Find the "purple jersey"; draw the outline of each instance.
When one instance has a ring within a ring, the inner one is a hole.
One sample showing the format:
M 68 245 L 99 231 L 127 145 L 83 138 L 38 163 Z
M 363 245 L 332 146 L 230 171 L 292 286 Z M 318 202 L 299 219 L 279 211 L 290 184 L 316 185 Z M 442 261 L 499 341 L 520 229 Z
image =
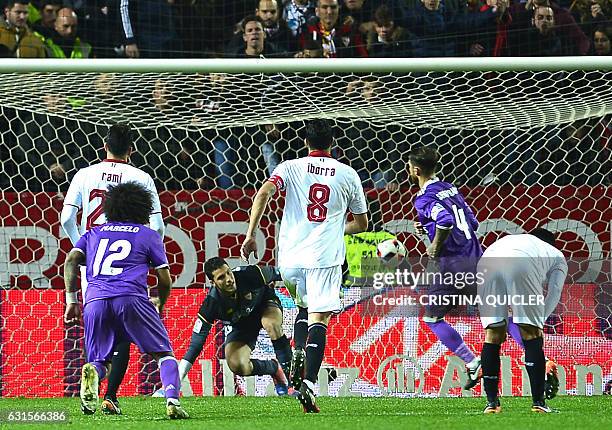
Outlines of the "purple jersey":
M 437 178 L 433 178 L 425 183 L 424 187 L 417 194 L 414 203 L 418 216 L 418 220 L 424 227 L 431 241 L 433 241 L 437 228 L 444 229 L 452 229 L 444 244 L 440 257 L 446 258 L 460 257 L 477 260 L 482 254 L 482 249 L 475 232 L 478 226 L 475 216 L 456 187 L 451 184 L 441 181 Z
M 73 247 L 86 255 L 86 273 L 88 284 L 84 300 L 86 304 L 93 300 L 123 296 L 136 296 L 148 298 L 147 289 L 147 278 L 149 267 L 160 268 L 168 266 L 164 245 L 158 233 L 144 225 L 128 223 L 121 223 L 111 222 L 94 228 L 85 233 Z

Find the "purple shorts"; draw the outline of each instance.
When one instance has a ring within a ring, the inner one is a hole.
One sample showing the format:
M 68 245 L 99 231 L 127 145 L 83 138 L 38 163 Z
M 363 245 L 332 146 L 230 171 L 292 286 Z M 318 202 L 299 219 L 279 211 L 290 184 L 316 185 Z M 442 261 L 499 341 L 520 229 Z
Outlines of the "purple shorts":
M 84 306 L 83 316 L 85 331 L 85 342 L 87 362 L 100 361 L 105 362 L 111 359 L 115 346 L 122 341 L 128 341 L 137 345 L 142 353 L 161 352 L 172 352 L 168 334 L 154 305 L 147 299 L 135 296 L 122 296 L 112 298 L 95 300 L 88 303 Z
M 476 270 L 478 259 L 471 257 L 445 257 L 440 260 L 439 272 L 446 278 L 451 275 L 453 279 L 462 280 L 462 283 L 455 283 L 445 284 L 435 283 L 429 286 L 425 294 L 433 296 L 447 296 L 449 303 L 444 305 L 440 300 L 436 305 L 434 301 L 429 301 L 430 304 L 425 306 L 427 316 L 442 318 L 449 312 L 457 307 L 456 302 L 459 302 L 449 298 L 453 296 L 476 296 Z

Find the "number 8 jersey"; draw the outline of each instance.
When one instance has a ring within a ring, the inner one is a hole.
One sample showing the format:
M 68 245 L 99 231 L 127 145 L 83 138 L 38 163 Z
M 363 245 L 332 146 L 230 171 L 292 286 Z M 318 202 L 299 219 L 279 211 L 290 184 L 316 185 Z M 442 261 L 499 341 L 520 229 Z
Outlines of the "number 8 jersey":
M 147 278 L 149 267 L 157 269 L 169 266 L 162 240 L 158 233 L 148 227 L 139 224 L 114 222 L 95 227 L 88 231 L 78 240 L 73 249 L 84 254 L 86 258 L 86 276 L 88 285 L 84 299 L 84 304 L 94 300 L 123 296 L 137 296 L 148 299 Z
M 325 268 L 341 265 L 345 258 L 344 230 L 348 212 L 355 214 L 367 213 L 367 205 L 362 185 L 359 177 L 354 169 L 334 159 L 325 151 L 312 151 L 307 157 L 286 161 L 278 165 L 269 180 L 274 183 L 277 189 L 286 193 L 285 203 L 278 241 L 278 266 L 284 268 Z
M 64 205 L 74 206 L 78 209 L 83 208 L 80 230 L 81 235 L 90 229 L 105 222 L 105 217 L 103 211 L 103 197 L 109 186 L 130 181 L 138 182 L 153 194 L 153 208 L 152 215 L 162 213 L 158 194 L 153 180 L 150 175 L 124 161 L 107 159 L 101 162 L 79 170 L 72 180 L 65 198 Z
M 441 181 L 437 178 L 433 178 L 426 182 L 415 198 L 414 205 L 417 211 L 418 220 L 426 230 L 430 240 L 433 241 L 437 229 L 450 229 L 451 231 L 444 244 L 440 257 L 463 257 L 477 260 L 482 254 L 482 249 L 475 232 L 479 225 L 475 216 L 456 187 L 449 183 Z

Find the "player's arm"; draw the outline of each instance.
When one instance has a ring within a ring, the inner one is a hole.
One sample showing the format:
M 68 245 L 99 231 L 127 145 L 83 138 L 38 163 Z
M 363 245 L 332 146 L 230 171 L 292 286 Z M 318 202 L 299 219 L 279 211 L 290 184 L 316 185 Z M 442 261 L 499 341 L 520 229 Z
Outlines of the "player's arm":
M 66 292 L 66 308 L 64 318 L 65 322 L 69 324 L 78 322 L 81 314 L 77 294 L 78 289 L 77 284 L 77 278 L 79 270 L 79 265 L 85 262 L 85 253 L 79 248 L 74 248 L 68 255 L 64 264 L 64 281 Z
M 279 269 L 273 266 L 255 266 L 261 273 L 262 278 L 265 285 L 269 285 L 275 283 L 273 282 L 278 282 L 282 281 L 282 277 L 280 273 Z
M 436 226 L 436 232 L 433 240 L 430 246 L 428 247 L 427 252 L 428 255 L 433 258 L 437 258 L 440 254 L 444 246 L 444 243 L 450 234 L 452 227 L 448 228 L 440 227 Z
M 349 235 L 356 234 L 366 231 L 368 227 L 368 207 L 367 202 L 361 181 L 357 173 L 353 170 L 353 188 L 352 186 L 353 191 L 351 200 L 348 206 L 349 211 L 353 214 L 353 220 L 346 223 L 344 233 Z
M 170 295 L 172 284 L 169 268 L 167 267 L 156 268 L 157 276 L 157 281 L 159 305 L 159 309 L 161 310 L 167 301 Z
M 62 209 L 60 216 L 60 222 L 63 229 L 73 245 L 79 240 L 80 236 L 77 224 L 77 215 L 79 208 L 73 205 L 65 204 Z
M 344 235 L 351 235 L 360 233 L 366 231 L 368 227 L 368 216 L 366 212 L 361 214 L 353 214 L 353 219 L 345 224 L 345 228 Z
M 251 253 L 254 253 L 257 259 L 257 250 L 255 238 L 255 232 L 258 227 L 264 212 L 267 206 L 269 201 L 276 191 L 276 186 L 272 181 L 267 181 L 259 189 L 253 201 L 246 238 L 241 248 L 241 257 L 247 261 Z
M 75 245 L 81 236 L 78 229 L 77 222 L 77 214 L 82 204 L 81 196 L 78 185 L 81 180 L 81 176 L 78 171 L 77 173 L 71 182 L 65 198 L 63 207 L 60 216 L 60 224 L 73 245 Z
M 179 377 L 182 381 L 202 351 L 215 318 L 212 312 L 214 305 L 213 300 L 211 300 L 207 297 L 201 307 L 192 331 L 190 344 L 185 354 L 179 364 Z
M 152 193 L 153 197 L 153 210 L 150 216 L 149 221 L 149 225 L 151 229 L 155 231 L 163 238 L 165 230 L 165 226 L 162 215 L 161 206 L 159 195 L 153 180 L 150 176 L 147 186 L 148 190 Z
M 549 271 L 548 276 L 547 294 L 544 300 L 545 312 L 545 318 L 549 317 L 555 309 L 560 300 L 568 269 L 567 263 L 564 258 L 560 257 L 553 268 Z
M 424 211 L 425 217 L 432 219 L 435 223 L 436 228 L 434 237 L 430 245 L 427 249 L 427 254 L 433 258 L 438 258 L 444 247 L 444 244 L 454 226 L 454 219 L 453 215 L 449 213 L 444 206 L 437 201 L 434 200 L 425 206 Z

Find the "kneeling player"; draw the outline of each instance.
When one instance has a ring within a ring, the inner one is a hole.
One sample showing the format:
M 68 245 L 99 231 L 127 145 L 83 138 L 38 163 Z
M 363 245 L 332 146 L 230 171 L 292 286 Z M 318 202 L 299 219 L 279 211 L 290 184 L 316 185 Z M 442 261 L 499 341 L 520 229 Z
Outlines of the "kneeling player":
M 291 360 L 291 349 L 289 341 L 283 333 L 282 326 L 283 316 L 281 303 L 270 283 L 281 280 L 280 275 L 274 267 L 244 266 L 231 270 L 223 258 L 213 257 L 205 262 L 204 272 L 214 285 L 201 305 L 193 331 L 190 345 L 179 365 L 179 378 L 183 379 L 201 352 L 214 321 L 221 320 L 232 328 L 225 341 L 225 356 L 230 370 L 239 376 L 271 375 L 278 395 L 288 395 L 287 377 Z M 277 360 L 265 360 L 251 359 L 250 356 L 262 327 L 266 330 L 272 341 Z
M 117 344 L 127 341 L 136 344 L 142 352 L 149 353 L 158 361 L 167 401 L 167 415 L 174 419 L 188 418 L 188 413 L 180 406 L 178 368 L 167 332 L 161 320 L 158 309 L 149 300 L 147 292 L 147 276 L 150 263 L 157 271 L 160 309 L 170 296 L 171 282 L 167 259 L 161 238 L 156 232 L 145 226 L 153 207 L 153 196 L 146 188 L 135 182 L 127 182 L 108 189 L 104 203 L 104 212 L 108 222 L 86 232 L 77 242 L 67 258 L 64 267 L 67 305 L 64 319 L 68 323 L 78 322 L 80 315 L 76 283 L 79 264 L 85 263 L 88 286 L 84 299 L 84 309 L 83 314 L 87 363 L 83 366 L 80 392 L 82 412 L 91 415 L 97 410 L 99 383 L 109 372 L 112 355 Z
M 547 365 L 543 349 L 543 327 L 546 320 L 555 309 L 559 301 L 568 269 L 564 256 L 554 245 L 554 234 L 543 229 L 536 229 L 530 234 L 522 234 L 505 236 L 493 244 L 485 251 L 477 270 L 485 275 L 485 281 L 478 291 L 483 303 L 480 307 L 481 320 L 486 332 L 481 358 L 483 383 L 488 402 L 483 413 L 499 413 L 501 409 L 498 394 L 498 380 L 500 368 L 500 345 L 505 341 L 508 319 L 508 304 L 510 299 L 514 322 L 519 326 L 525 353 L 525 364 L 529 377 L 533 402 L 532 411 L 543 413 L 554 412 L 545 403 L 545 394 L 551 399 L 551 394 L 558 389 L 558 380 L 554 373 L 549 374 L 549 382 L 546 376 Z M 547 296 L 543 299 L 543 285 L 546 281 L 548 286 Z

